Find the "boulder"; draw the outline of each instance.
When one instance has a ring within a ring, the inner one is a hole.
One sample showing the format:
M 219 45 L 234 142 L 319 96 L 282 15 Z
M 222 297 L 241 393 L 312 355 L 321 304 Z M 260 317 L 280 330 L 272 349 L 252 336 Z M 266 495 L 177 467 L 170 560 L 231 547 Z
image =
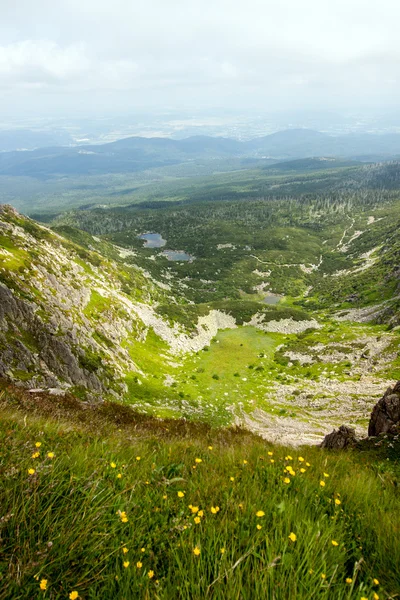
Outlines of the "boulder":
M 377 436 L 380 434 L 394 434 L 399 433 L 400 429 L 400 381 L 398 381 L 393 388 L 389 387 L 385 393 L 372 410 L 368 431 L 368 436 Z
M 342 449 L 351 446 L 355 444 L 357 440 L 356 439 L 355 430 L 347 426 L 341 425 L 338 430 L 334 429 L 331 433 L 326 435 L 320 447 L 330 449 Z

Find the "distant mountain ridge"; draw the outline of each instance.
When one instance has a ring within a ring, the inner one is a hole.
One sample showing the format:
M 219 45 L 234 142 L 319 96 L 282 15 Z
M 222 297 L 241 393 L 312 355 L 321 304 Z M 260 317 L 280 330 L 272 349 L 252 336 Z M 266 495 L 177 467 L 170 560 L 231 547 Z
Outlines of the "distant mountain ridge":
M 278 161 L 302 159 L 312 157 L 335 157 L 373 162 L 392 159 L 400 156 L 400 134 L 349 134 L 334 137 L 317 131 L 305 129 L 289 129 L 248 141 L 242 141 L 221 137 L 195 136 L 182 139 L 132 137 L 101 145 L 91 145 L 74 147 L 56 146 L 24 152 L 0 152 L 0 175 L 9 176 L 25 176 L 43 179 L 59 176 L 108 174 L 115 173 L 132 173 L 162 166 L 179 164 L 197 160 L 208 160 L 238 158 L 272 159 Z

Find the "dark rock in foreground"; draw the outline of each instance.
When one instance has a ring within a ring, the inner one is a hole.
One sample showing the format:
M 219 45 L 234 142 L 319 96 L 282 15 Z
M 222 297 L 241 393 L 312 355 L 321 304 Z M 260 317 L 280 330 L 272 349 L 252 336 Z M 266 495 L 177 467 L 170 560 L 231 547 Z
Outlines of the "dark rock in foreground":
M 370 420 L 368 431 L 368 436 L 377 436 L 383 433 L 395 434 L 400 432 L 400 381 L 398 381 L 393 388 L 389 387 L 383 396 L 378 402 L 373 409 Z
M 355 430 L 347 426 L 341 425 L 338 430 L 334 430 L 329 434 L 326 435 L 320 447 L 330 449 L 342 449 L 354 445 L 357 441 L 356 439 Z

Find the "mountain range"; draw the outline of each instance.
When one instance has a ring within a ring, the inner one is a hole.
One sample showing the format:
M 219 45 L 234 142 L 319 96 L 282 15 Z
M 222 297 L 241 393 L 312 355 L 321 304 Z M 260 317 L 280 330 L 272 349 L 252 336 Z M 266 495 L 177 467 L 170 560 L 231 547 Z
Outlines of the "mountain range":
M 60 176 L 91 175 L 110 173 L 132 173 L 162 166 L 175 165 L 192 161 L 237 158 L 249 158 L 279 161 L 311 157 L 338 157 L 369 162 L 394 158 L 400 155 L 400 134 L 349 134 L 336 137 L 312 130 L 302 129 L 291 129 L 262 137 L 256 138 L 250 141 L 242 141 L 219 137 L 197 136 L 181 139 L 132 137 L 101 145 L 72 146 L 55 146 L 27 151 L 4 152 L 0 154 L 0 176 L 26 176 L 42 179 Z

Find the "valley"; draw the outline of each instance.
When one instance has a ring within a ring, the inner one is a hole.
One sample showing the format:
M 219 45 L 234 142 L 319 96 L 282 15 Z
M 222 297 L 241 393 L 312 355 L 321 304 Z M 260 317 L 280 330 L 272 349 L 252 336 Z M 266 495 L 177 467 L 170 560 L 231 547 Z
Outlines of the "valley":
M 214 426 L 243 425 L 271 440 L 286 444 L 318 443 L 333 428 L 346 421 L 361 435 L 365 430 L 372 407 L 383 390 L 400 374 L 398 312 L 400 290 L 398 271 L 400 248 L 397 238 L 400 203 L 392 193 L 367 190 L 260 200 L 205 202 L 153 208 L 125 207 L 64 212 L 44 228 L 4 207 L 2 213 L 1 278 L 18 306 L 3 313 L 7 326 L 2 332 L 2 374 L 31 388 L 54 387 L 90 400 L 113 398 L 154 416 L 203 420 Z M 22 322 L 14 317 L 23 305 L 31 307 Z M 25 359 L 21 360 L 21 343 Z
M 399 435 L 366 437 L 372 412 L 387 388 L 389 400 L 394 381 L 400 380 L 400 198 L 397 191 L 398 164 L 322 169 L 304 171 L 304 161 L 277 176 L 249 171 L 159 186 L 145 203 L 117 196 L 115 204 L 76 207 L 77 198 L 59 199 L 56 212 L 46 198 L 30 203 L 33 212 L 43 204 L 47 211 L 32 218 L 3 203 L 0 207 L 0 501 L 0 597 L 23 600 L 43 594 L 51 598 L 141 598 L 146 599 L 249 598 L 350 600 L 393 598 L 400 593 L 397 574 L 399 558 L 398 529 Z M 335 451 L 319 447 L 327 434 L 345 424 L 355 436 L 347 448 Z

